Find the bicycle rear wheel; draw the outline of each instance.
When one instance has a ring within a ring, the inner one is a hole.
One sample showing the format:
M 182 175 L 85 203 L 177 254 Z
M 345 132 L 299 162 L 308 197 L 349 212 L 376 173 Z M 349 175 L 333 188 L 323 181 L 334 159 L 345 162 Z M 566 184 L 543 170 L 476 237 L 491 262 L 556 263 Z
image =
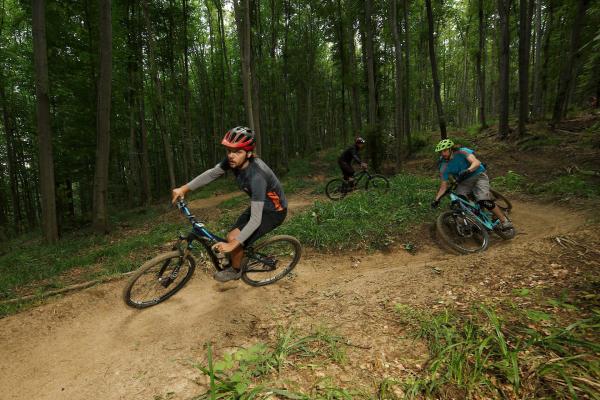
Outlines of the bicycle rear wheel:
M 372 175 L 370 179 L 368 179 L 365 188 L 366 190 L 381 194 L 384 194 L 388 192 L 390 184 L 388 179 L 382 175 L 376 174 L 377 175 Z
M 508 213 L 512 210 L 512 204 L 505 196 L 498 192 L 490 188 L 490 192 L 494 198 L 495 204 L 505 212 Z
M 348 190 L 345 186 L 346 184 L 343 179 L 337 178 L 328 182 L 325 189 L 326 194 L 329 199 L 334 200 L 339 200 L 346 196 Z
M 436 222 L 436 230 L 440 239 L 451 248 L 462 254 L 466 254 L 478 252 L 485 250 L 488 246 L 489 242 L 489 235 L 486 228 L 477 223 L 472 217 L 453 211 L 447 211 L 440 214 Z
M 301 256 L 302 250 L 301 244 L 296 238 L 286 235 L 278 235 L 272 237 L 257 245 L 247 257 L 247 264 L 242 275 L 242 280 L 252 286 L 261 286 L 270 284 L 279 280 L 291 272 L 298 262 Z
M 128 282 L 123 292 L 123 298 L 126 304 L 134 308 L 142 309 L 153 306 L 162 302 L 169 298 L 182 288 L 189 280 L 193 275 L 196 265 L 194 259 L 189 254 L 184 260 L 179 251 L 172 251 L 170 252 L 161 254 L 143 264 Z

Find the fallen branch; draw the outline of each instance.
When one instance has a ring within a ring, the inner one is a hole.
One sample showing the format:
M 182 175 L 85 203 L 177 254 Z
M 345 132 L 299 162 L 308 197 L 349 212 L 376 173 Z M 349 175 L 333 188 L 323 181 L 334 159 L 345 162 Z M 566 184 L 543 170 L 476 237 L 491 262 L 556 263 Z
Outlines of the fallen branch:
M 45 297 L 48 297 L 64 293 L 76 290 L 81 290 L 93 286 L 97 284 L 104 283 L 123 278 L 132 274 L 137 271 L 132 271 L 119 275 L 100 278 L 95 280 L 77 284 L 66 287 L 41 294 L 29 295 L 22 297 L 1 301 L 0 305 L 19 303 L 20 302 L 37 299 Z

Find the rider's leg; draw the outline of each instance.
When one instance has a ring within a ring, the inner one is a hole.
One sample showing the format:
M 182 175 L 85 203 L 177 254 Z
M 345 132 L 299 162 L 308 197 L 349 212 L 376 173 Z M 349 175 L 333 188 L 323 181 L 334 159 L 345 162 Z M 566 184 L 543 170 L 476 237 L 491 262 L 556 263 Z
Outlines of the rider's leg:
M 230 254 L 231 265 L 234 269 L 238 270 L 240 269 L 241 263 L 243 256 L 243 247 L 238 245 Z M 229 243 L 234 239 L 238 237 L 241 232 L 239 228 L 235 228 L 227 234 L 227 239 Z
M 486 173 L 482 173 L 473 178 L 469 178 L 468 180 L 475 179 L 473 186 L 473 193 L 479 204 L 493 213 L 500 222 L 501 223 L 500 228 L 511 228 L 512 224 L 501 210 L 492 199 L 493 198 L 490 192 L 489 178 Z

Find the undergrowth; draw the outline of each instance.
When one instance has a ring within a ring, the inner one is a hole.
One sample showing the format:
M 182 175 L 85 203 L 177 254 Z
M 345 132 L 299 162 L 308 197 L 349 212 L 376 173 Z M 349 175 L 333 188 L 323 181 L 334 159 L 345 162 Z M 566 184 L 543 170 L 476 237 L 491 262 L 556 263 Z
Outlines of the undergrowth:
M 434 218 L 429 204 L 436 191 L 436 180 L 410 175 L 398 175 L 390 179 L 391 187 L 389 192 L 383 195 L 361 190 L 355 191 L 340 201 L 334 202 L 326 200 L 316 202 L 313 206 L 287 221 L 279 228 L 278 232 L 296 236 L 303 244 L 325 250 L 379 249 L 391 245 L 399 235 L 417 226 L 422 222 Z

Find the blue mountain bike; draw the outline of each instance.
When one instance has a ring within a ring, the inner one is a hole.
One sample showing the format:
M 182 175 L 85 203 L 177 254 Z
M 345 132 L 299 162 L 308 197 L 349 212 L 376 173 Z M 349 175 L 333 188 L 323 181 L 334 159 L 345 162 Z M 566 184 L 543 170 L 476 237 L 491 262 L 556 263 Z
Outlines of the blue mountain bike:
M 126 304 L 135 308 L 146 308 L 160 303 L 168 299 L 185 286 L 194 273 L 197 262 L 206 267 L 218 271 L 228 266 L 230 261 L 227 255 L 216 251 L 213 245 L 226 240 L 210 232 L 203 223 L 196 219 L 182 198 L 177 201 L 178 208 L 191 224 L 192 228 L 187 236 L 180 235 L 171 251 L 157 256 L 143 264 L 129 280 L 123 292 L 123 298 Z M 284 235 L 277 235 L 244 249 L 241 279 L 250 286 L 261 286 L 273 283 L 288 275 L 298 263 L 302 253 L 301 243 L 295 237 Z
M 494 232 L 504 240 L 512 239 L 516 233 L 514 228 L 502 230 L 498 219 L 494 219 L 493 214 L 486 209 L 482 209 L 475 201 L 466 198 L 455 193 L 456 184 L 452 184 L 443 196 L 449 196 L 451 203 L 451 209 L 439 215 L 436 222 L 436 230 L 440 239 L 452 249 L 464 254 L 483 251 L 489 246 L 489 232 Z M 512 206 L 509 200 L 496 191 L 490 190 L 496 203 L 507 218 Z

